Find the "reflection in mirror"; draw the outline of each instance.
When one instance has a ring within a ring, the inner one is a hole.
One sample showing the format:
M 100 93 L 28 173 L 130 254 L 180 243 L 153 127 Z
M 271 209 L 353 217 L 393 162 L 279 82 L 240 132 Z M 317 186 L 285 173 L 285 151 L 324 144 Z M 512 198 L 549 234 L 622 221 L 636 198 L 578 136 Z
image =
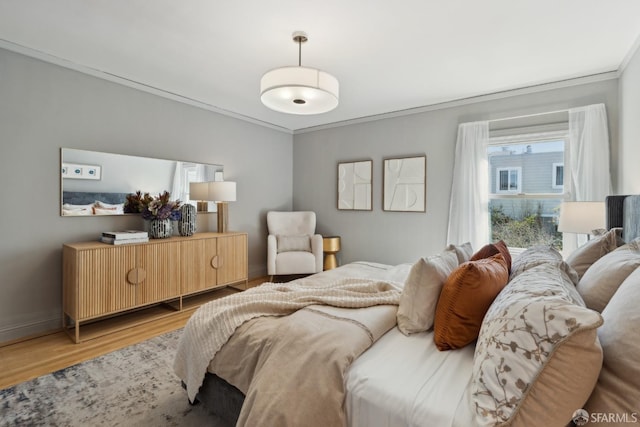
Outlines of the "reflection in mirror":
M 118 215 L 124 214 L 123 205 L 127 194 L 138 191 L 147 192 L 154 196 L 166 190 L 171 193 L 171 200 L 179 199 L 184 203 L 197 204 L 189 198 L 189 183 L 222 180 L 223 165 L 205 164 L 183 161 L 177 161 L 124 155 L 73 149 L 61 148 L 61 216 Z M 215 203 L 209 202 L 207 208 L 208 212 L 215 212 Z

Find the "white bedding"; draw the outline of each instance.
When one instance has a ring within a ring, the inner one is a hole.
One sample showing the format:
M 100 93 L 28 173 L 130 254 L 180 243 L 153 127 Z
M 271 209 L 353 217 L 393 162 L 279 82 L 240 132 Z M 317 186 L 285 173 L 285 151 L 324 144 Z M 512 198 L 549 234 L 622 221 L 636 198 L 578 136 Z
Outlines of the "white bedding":
M 469 414 L 468 404 L 465 397 L 465 389 L 471 377 L 473 361 L 474 346 L 470 345 L 462 349 L 442 352 L 435 347 L 432 331 L 405 336 L 395 327 L 381 338 L 352 364 L 345 378 L 347 392 L 345 404 L 349 427 L 385 427 L 410 426 L 421 427 L 427 425 L 442 427 L 453 426 L 468 426 Z

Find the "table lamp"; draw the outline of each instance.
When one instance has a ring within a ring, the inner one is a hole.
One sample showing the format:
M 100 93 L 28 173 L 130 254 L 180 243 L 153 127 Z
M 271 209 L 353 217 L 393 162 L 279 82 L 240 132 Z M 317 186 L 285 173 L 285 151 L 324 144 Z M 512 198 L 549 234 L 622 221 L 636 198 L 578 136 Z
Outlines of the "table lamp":
M 560 207 L 560 211 L 558 227 L 558 231 L 580 234 L 587 234 L 587 240 L 594 229 L 604 229 L 606 217 L 605 212 L 605 202 L 563 202 Z
M 232 201 L 236 201 L 236 182 L 226 181 L 222 181 L 218 182 L 208 182 L 208 195 L 207 200 L 215 201 L 217 204 L 217 225 L 219 233 L 224 233 L 228 231 L 228 202 Z
M 197 201 L 197 212 L 208 212 L 208 203 L 209 187 L 208 182 L 189 182 L 189 199 L 192 200 Z

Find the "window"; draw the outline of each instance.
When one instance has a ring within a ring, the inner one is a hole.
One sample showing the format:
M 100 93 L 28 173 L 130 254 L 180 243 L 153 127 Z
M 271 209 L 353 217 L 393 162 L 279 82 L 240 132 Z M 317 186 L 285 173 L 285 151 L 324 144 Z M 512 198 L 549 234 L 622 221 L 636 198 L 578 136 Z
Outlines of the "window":
M 552 168 L 552 189 L 562 189 L 564 184 L 564 163 L 553 163 Z
M 491 237 L 493 241 L 503 239 L 510 248 L 524 248 L 539 244 L 549 244 L 559 249 L 562 247 L 562 234 L 557 232 L 557 217 L 559 213 L 559 207 L 565 196 L 564 175 L 565 138 L 561 136 L 552 138 L 542 136 L 525 138 L 523 135 L 491 138 L 488 149 L 489 171 L 489 213 L 491 224 Z M 553 173 L 550 180 L 549 169 Z
M 509 192 L 516 193 L 521 191 L 521 167 L 513 167 L 511 168 L 498 168 L 496 172 L 496 192 Z

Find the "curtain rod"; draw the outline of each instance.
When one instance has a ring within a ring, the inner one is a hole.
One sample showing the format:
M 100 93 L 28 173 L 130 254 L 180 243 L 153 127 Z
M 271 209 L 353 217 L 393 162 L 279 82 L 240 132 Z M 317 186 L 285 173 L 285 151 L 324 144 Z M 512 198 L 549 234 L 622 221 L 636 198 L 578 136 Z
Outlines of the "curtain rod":
M 563 110 L 558 110 L 540 113 L 536 113 L 516 116 L 503 118 L 498 119 L 488 120 L 488 123 L 492 123 L 502 121 L 513 120 L 518 119 L 538 116 L 555 114 L 560 113 L 569 112 L 569 109 L 561 109 Z

